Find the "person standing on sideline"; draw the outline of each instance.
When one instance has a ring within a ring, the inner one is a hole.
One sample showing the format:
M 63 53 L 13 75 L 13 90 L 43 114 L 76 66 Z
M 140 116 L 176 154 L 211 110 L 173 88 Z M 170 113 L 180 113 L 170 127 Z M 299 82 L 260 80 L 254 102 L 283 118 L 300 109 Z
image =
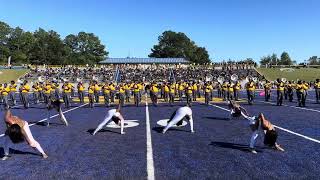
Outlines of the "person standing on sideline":
M 320 103 L 320 80 L 318 79 L 316 79 L 316 81 L 314 85 L 316 96 L 316 103 Z

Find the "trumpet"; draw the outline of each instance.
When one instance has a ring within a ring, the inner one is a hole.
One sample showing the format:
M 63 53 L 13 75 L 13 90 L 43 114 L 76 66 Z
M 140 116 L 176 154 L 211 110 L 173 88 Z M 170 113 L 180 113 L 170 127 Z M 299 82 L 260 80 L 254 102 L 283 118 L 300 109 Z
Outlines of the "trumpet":
M 207 82 L 212 81 L 213 77 L 210 73 L 207 77 L 206 75 L 206 80 Z
M 78 82 L 82 82 L 82 78 L 77 78 L 76 81 Z
M 258 82 L 258 78 L 257 77 L 253 77 L 252 79 L 255 83 Z
M 17 83 L 21 84 L 22 82 L 23 84 L 23 80 L 19 78 L 17 81 Z
M 96 76 L 92 76 L 92 80 L 94 81 L 98 81 L 98 78 Z
M 65 82 L 68 82 L 68 78 L 63 78 L 61 79 Z
M 246 81 L 249 82 L 250 80 L 250 78 L 253 82 L 257 83 L 255 82 L 258 82 L 258 78 L 257 77 L 253 77 L 250 75 L 249 74 L 246 78 Z
M 217 80 L 221 85 L 224 81 L 225 80 L 223 76 L 219 76 Z
M 238 76 L 235 74 L 234 73 L 231 77 L 231 80 L 235 82 L 236 81 L 238 80 Z
M 44 76 L 40 76 L 39 78 L 38 76 L 38 81 L 42 83 L 43 82 L 45 81 L 45 77 Z
M 251 78 L 252 81 L 252 76 L 250 75 L 249 74 L 246 78 L 246 82 L 249 82 Z

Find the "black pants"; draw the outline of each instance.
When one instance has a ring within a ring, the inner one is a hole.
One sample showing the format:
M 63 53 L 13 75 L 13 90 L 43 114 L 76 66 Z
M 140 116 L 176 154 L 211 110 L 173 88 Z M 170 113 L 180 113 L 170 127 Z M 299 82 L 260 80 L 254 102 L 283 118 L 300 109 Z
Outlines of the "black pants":
M 39 97 L 40 99 L 39 94 L 39 92 L 37 91 L 36 90 L 33 94 L 33 100 L 35 104 L 38 104 L 39 102 Z
M 24 108 L 28 108 L 29 107 L 28 94 L 27 92 L 23 92 L 22 94 L 21 92 L 22 102 L 24 106 Z
M 267 130 L 264 138 L 264 144 L 269 146 L 273 146 L 271 147 L 275 146 L 277 139 L 278 135 L 276 131 L 274 130 Z
M 125 96 L 125 94 L 123 93 L 119 93 L 119 104 L 120 106 L 124 106 Z
M 211 95 L 211 93 L 209 92 L 205 92 L 205 104 L 207 104 L 208 105 L 210 101 Z
M 233 100 L 234 99 L 233 94 L 234 96 L 234 92 L 230 91 L 228 91 L 228 97 L 227 95 L 228 100 Z
M 220 88 L 217 90 L 218 96 L 220 99 L 222 96 L 222 92 Z
M 44 103 L 48 105 L 50 100 L 51 94 L 49 94 L 45 93 L 44 96 Z
M 192 92 L 193 101 L 196 101 L 197 96 L 197 92 L 198 91 L 194 90 Z
M 174 102 L 175 94 L 173 93 L 169 93 L 169 102 L 171 106 Z
M 78 95 L 80 102 L 80 103 L 84 103 L 84 92 L 82 91 L 78 91 Z
M 111 98 L 111 102 L 114 103 L 115 93 L 115 91 L 111 91 L 110 94 Z
M 289 102 L 292 102 L 293 100 L 293 90 L 292 89 L 288 89 L 288 92 Z
M 100 93 L 101 92 L 98 91 L 94 92 L 95 100 L 96 103 L 99 103 L 99 99 Z
M 237 102 L 239 99 L 239 90 L 234 90 L 234 97 Z
M 306 98 L 305 100 L 305 94 L 302 92 L 297 92 L 298 104 L 299 107 L 304 106 L 305 106 L 305 102 Z
M 284 97 L 286 101 L 288 98 L 288 90 L 286 88 L 284 91 Z
M 316 102 L 319 103 L 320 101 L 320 89 L 316 88 L 318 89 L 315 89 L 316 97 Z
M 247 92 L 248 104 L 251 105 L 253 104 L 254 91 L 247 90 Z
M 192 93 L 186 93 L 186 95 L 187 103 L 190 104 L 192 103 Z
M 179 90 L 179 100 L 182 101 L 183 91 L 184 90 Z
M 269 101 L 271 96 L 271 90 L 267 89 L 265 89 L 265 101 Z
M 168 102 L 169 98 L 169 92 L 164 92 L 164 98 L 165 102 Z
M 63 95 L 63 100 L 66 108 L 69 108 L 71 103 L 70 100 L 71 96 L 71 92 L 64 92 Z
M 16 106 L 15 92 L 9 92 L 9 98 L 12 102 L 13 107 L 15 104 Z
M 150 92 L 150 95 L 153 105 L 157 105 L 158 101 L 158 93 L 152 92 Z
M 226 90 L 223 90 L 222 93 L 223 100 L 226 100 L 227 92 Z
M 282 106 L 283 101 L 284 91 L 277 90 L 277 104 L 278 106 Z
M 8 99 L 8 95 L 4 95 L 2 96 L 3 100 L 3 104 L 5 109 L 8 109 L 9 107 Z
M 89 105 L 92 109 L 94 106 L 94 94 L 93 93 L 89 93 L 88 96 L 89 101 Z
M 140 100 L 140 96 L 139 92 L 134 92 L 134 102 L 136 106 L 139 106 Z
M 125 92 L 126 102 L 130 102 L 130 97 L 131 93 L 130 90 L 125 90 Z

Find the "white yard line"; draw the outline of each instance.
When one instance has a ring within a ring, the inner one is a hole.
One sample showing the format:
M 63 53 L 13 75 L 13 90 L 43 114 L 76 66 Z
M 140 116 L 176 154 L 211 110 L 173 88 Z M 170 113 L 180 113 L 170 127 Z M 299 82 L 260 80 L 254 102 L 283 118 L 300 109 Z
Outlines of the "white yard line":
M 280 127 L 280 126 L 275 125 L 273 126 L 279 129 L 294 135 L 301 137 L 306 139 L 320 144 L 320 141 L 316 139 L 303 135 L 287 129 L 285 128 Z M 227 112 L 231 111 L 227 109 L 213 104 L 210 104 L 211 106 L 221 109 L 225 111 L 229 111 Z
M 147 179 L 149 180 L 153 180 L 155 179 L 154 170 L 153 151 L 152 146 L 151 130 L 150 125 L 150 119 L 148 105 L 147 98 L 147 94 L 146 96 L 146 126 L 147 142 L 146 141 L 147 147 Z
M 64 111 L 63 114 L 73 111 L 82 107 L 88 104 L 87 102 L 86 104 L 84 104 L 80 106 L 75 107 L 71 109 Z M 40 122 L 46 121 L 48 119 L 46 118 L 44 119 L 43 119 L 31 124 L 29 124 L 29 128 L 30 127 Z M 57 116 L 60 114 L 57 114 L 55 115 L 49 117 L 52 118 Z M 0 137 L 2 137 L 6 134 L 1 134 Z

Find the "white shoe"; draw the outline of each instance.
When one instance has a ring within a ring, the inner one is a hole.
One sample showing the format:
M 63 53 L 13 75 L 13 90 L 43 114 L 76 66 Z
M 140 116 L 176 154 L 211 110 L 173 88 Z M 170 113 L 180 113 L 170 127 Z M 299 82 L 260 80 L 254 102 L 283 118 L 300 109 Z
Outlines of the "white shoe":
M 43 159 L 47 159 L 48 157 L 48 155 L 46 154 L 44 154 L 42 155 Z
M 120 133 L 123 135 L 126 133 L 124 132 Z
M 1 160 L 5 161 L 6 160 L 11 156 L 5 155 L 4 158 L 3 156 Z
M 254 149 L 249 150 L 252 152 L 250 153 L 257 154 L 257 151 Z

